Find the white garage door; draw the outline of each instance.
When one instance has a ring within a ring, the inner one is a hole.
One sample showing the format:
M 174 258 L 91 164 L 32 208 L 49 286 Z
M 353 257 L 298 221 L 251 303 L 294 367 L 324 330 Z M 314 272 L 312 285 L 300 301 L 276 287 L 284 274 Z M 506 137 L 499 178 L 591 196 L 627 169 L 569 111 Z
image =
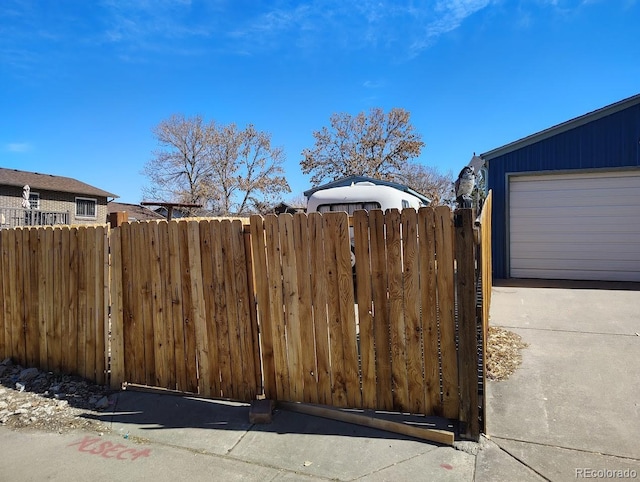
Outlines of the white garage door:
M 596 173 L 514 176 L 510 178 L 509 189 L 510 276 L 516 278 L 640 281 L 640 170 Z

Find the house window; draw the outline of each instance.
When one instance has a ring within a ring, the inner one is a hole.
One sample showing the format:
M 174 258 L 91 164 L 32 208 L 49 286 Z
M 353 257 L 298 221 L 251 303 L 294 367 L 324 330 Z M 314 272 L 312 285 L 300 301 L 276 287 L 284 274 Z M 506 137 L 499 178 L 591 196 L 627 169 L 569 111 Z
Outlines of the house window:
M 82 198 L 77 197 L 76 200 L 76 217 L 81 218 L 89 218 L 96 219 L 96 211 L 97 201 L 96 199 Z
M 39 193 L 30 192 L 29 197 L 30 209 L 37 210 L 41 209 L 40 208 L 40 197 Z

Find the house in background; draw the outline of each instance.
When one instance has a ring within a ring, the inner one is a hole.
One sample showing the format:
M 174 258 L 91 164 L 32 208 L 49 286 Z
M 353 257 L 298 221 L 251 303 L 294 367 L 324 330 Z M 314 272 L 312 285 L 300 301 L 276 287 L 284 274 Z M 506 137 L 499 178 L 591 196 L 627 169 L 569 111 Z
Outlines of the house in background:
M 145 221 L 166 219 L 166 217 L 149 208 L 136 204 L 120 203 L 112 201 L 107 204 L 108 214 L 123 212 L 127 213 L 126 217 L 128 221 Z
M 494 278 L 522 278 L 621 281 L 640 281 L 640 94 L 610 105 L 480 155 L 488 166 L 488 184 L 493 193 L 492 234 Z
M 0 168 L 0 228 L 5 228 L 28 225 L 81 224 L 98 224 L 105 223 L 107 219 L 107 206 L 108 198 L 114 198 L 118 196 L 111 193 L 71 178 L 12 169 Z M 23 207 L 24 186 L 29 186 L 28 208 Z

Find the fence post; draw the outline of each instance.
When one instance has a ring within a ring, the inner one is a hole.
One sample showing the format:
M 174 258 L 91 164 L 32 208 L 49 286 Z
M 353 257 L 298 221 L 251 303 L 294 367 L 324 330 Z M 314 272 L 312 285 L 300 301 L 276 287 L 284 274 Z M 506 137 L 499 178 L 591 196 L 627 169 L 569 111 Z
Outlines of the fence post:
M 109 213 L 109 221 L 111 228 L 115 228 L 121 226 L 123 223 L 128 221 L 128 212 L 124 211 L 115 212 Z
M 475 262 L 474 213 L 472 209 L 460 209 L 455 212 L 455 249 L 457 269 L 456 274 L 456 282 L 459 340 L 458 358 L 459 372 L 459 386 L 461 400 L 459 418 L 461 424 L 460 433 L 463 437 L 477 441 L 479 437 L 478 372 L 478 360 L 475 297 Z

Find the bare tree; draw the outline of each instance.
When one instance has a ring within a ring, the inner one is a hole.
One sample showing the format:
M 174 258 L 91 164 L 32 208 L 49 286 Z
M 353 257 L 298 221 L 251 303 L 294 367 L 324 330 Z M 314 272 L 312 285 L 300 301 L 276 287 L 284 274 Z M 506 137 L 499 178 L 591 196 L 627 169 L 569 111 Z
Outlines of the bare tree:
M 424 144 L 409 121 L 410 113 L 400 108 L 393 108 L 387 115 L 381 108 L 374 108 L 367 114 L 363 112 L 354 117 L 346 113 L 333 114 L 330 118 L 330 126 L 314 132 L 315 144 L 314 149 L 306 149 L 302 151 L 301 167 L 304 174 L 312 174 L 311 182 L 314 186 L 326 181 L 334 180 L 349 175 L 360 175 L 383 179 L 393 179 L 409 159 L 418 157 Z
M 450 205 L 454 202 L 455 196 L 453 189 L 453 175 L 450 171 L 442 175 L 436 167 L 422 165 L 414 162 L 411 162 L 404 165 L 394 180 L 398 182 L 402 183 L 423 194 L 431 200 L 431 205 Z
M 257 131 L 253 125 L 249 125 L 243 130 L 239 130 L 234 123 L 218 129 L 215 141 L 210 147 L 213 175 L 222 193 L 220 209 L 225 214 L 245 214 L 249 212 L 263 212 L 282 192 L 291 192 L 283 173 L 284 152 L 282 148 L 272 146 L 269 134 Z
M 145 166 L 143 172 L 151 182 L 151 186 L 144 189 L 145 195 L 151 195 L 162 201 L 176 201 L 202 204 L 206 209 L 222 215 L 258 212 L 280 193 L 291 191 L 283 175 L 284 152 L 281 148 L 271 146 L 270 135 L 256 130 L 252 124 L 240 131 L 235 124 L 219 125 L 213 122 L 205 124 L 200 116 L 186 118 L 181 115 L 173 115 L 152 130 L 162 148 L 154 152 L 154 156 Z
M 160 148 L 153 153 L 153 158 L 146 163 L 143 169 L 143 173 L 151 182 L 151 186 L 143 188 L 143 195 L 152 197 L 156 200 L 203 204 L 211 204 L 217 197 L 215 185 L 212 181 L 212 173 L 211 164 L 208 153 L 208 148 L 214 136 L 215 125 L 205 125 L 201 116 L 186 118 L 182 115 L 174 115 L 159 123 L 152 131 L 158 142 Z

